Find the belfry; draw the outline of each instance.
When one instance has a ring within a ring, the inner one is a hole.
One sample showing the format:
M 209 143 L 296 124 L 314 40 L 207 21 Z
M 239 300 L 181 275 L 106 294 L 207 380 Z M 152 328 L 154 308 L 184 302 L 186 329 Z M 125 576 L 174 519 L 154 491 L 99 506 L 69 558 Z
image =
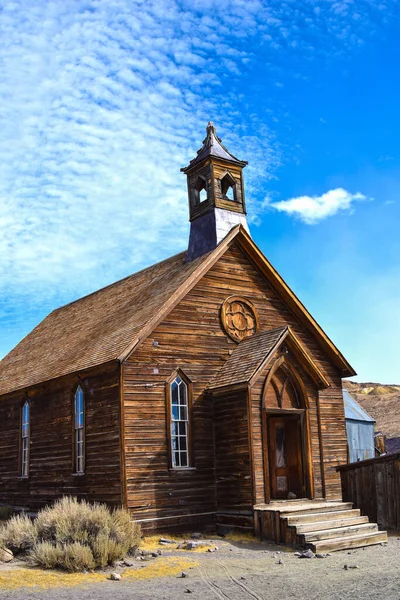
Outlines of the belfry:
M 229 152 L 223 145 L 212 122 L 209 122 L 206 129 L 207 135 L 195 158 L 190 162 L 188 166 L 181 169 L 187 176 L 189 204 L 189 217 L 191 224 L 188 250 L 186 259 L 188 262 L 214 249 L 233 227 L 240 224 L 248 231 L 244 190 L 243 169 L 248 163 L 238 159 Z

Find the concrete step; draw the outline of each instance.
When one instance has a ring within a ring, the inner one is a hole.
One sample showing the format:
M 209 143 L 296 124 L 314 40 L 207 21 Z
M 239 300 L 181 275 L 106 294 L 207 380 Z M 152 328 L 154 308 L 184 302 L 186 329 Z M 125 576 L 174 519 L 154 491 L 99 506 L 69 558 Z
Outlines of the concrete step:
M 378 526 L 374 523 L 363 523 L 358 525 L 352 525 L 347 527 L 343 527 L 328 529 L 323 529 L 307 533 L 298 534 L 299 542 L 301 544 L 335 538 L 340 538 L 378 531 Z
M 327 512 L 338 511 L 350 510 L 353 508 L 353 504 L 350 502 L 331 502 L 315 505 L 304 506 L 299 505 L 298 509 L 294 506 L 287 510 L 282 510 L 280 513 L 282 517 L 291 516 L 303 515 Z
M 352 536 L 340 537 L 312 542 L 306 544 L 306 547 L 317 553 L 326 552 L 332 552 L 340 550 L 362 547 L 386 542 L 388 541 L 387 532 L 375 531 L 375 532 Z
M 297 514 L 285 516 L 280 517 L 285 520 L 289 526 L 297 525 L 298 524 L 311 523 L 339 519 L 350 518 L 360 516 L 360 509 L 347 509 L 345 510 L 334 510 L 327 512 L 310 512 L 306 514 L 302 515 L 297 515 Z
M 354 525 L 359 525 L 364 524 L 369 522 L 368 517 L 364 516 L 356 516 L 356 517 L 340 519 L 333 519 L 328 521 L 316 522 L 301 524 L 296 524 L 296 530 L 298 534 L 308 533 L 321 530 L 321 529 L 325 530 L 349 526 Z

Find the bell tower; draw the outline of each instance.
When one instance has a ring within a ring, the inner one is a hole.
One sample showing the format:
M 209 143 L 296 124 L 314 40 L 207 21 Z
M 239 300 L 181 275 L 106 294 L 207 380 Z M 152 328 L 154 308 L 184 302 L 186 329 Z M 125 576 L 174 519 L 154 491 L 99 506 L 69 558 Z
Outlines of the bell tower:
M 233 227 L 240 224 L 248 231 L 246 216 L 243 176 L 242 170 L 248 163 L 239 160 L 226 149 L 217 135 L 213 123 L 209 122 L 206 129 L 207 135 L 196 157 L 185 167 L 180 170 L 187 175 L 189 207 L 190 233 L 188 250 L 186 259 L 187 263 L 214 249 Z

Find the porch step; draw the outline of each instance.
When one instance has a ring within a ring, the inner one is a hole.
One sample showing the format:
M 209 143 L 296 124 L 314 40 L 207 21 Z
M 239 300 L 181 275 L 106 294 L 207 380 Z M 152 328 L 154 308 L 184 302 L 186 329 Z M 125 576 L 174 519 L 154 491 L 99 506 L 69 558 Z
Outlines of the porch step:
M 289 503 L 279 502 L 254 507 L 256 515 L 256 528 L 262 539 L 271 539 L 277 542 L 304 548 L 310 548 L 315 552 L 330 552 L 382 543 L 387 541 L 387 532 L 378 531 L 378 526 L 374 523 L 369 523 L 368 516 L 360 516 L 360 509 L 353 509 L 350 502 L 326 502 L 304 501 L 297 503 Z
M 367 546 L 388 542 L 387 532 L 376 531 L 371 533 L 366 533 L 359 535 L 341 537 L 330 539 L 324 539 L 314 542 L 306 544 L 306 547 L 311 548 L 312 551 L 317 553 L 324 552 L 330 552 L 347 549 Z
M 310 511 L 305 514 L 298 515 L 297 513 L 288 515 L 281 514 L 281 519 L 286 520 L 288 525 L 291 526 L 298 525 L 306 523 L 312 523 L 321 522 L 329 520 L 338 519 L 351 518 L 360 516 L 360 509 L 351 509 L 339 510 L 335 509 L 328 512 L 316 512 Z
M 291 516 L 297 516 L 313 514 L 318 513 L 329 513 L 335 511 L 340 511 L 340 512 L 353 509 L 353 504 L 350 502 L 326 502 L 326 503 L 313 506 L 311 505 L 306 506 L 292 507 L 289 509 L 282 510 L 280 514 L 282 517 Z
M 377 524 L 365 522 L 357 525 L 353 525 L 329 529 L 322 529 L 306 533 L 300 534 L 298 530 L 297 531 L 298 538 L 304 542 L 304 544 L 311 542 L 315 542 L 327 539 L 335 538 L 339 538 L 378 531 Z
M 352 508 L 351 502 L 333 501 L 304 500 L 300 499 L 298 500 L 292 500 L 288 501 L 274 500 L 267 504 L 260 504 L 253 506 L 254 510 L 278 511 L 282 514 L 286 514 L 314 510 L 317 512 L 322 512 L 325 510 L 339 509 L 342 507 L 348 508 L 348 507 Z
M 337 529 L 338 528 L 364 524 L 369 522 L 368 517 L 364 516 L 356 516 L 356 517 L 341 519 L 335 519 L 326 521 L 310 523 L 302 524 L 296 526 L 297 533 L 300 534 L 309 533 L 321 530 Z

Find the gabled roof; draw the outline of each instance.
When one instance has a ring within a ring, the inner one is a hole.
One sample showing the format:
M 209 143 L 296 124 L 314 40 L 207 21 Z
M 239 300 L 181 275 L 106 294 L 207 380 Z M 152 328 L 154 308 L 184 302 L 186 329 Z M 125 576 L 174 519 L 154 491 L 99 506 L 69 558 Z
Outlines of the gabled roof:
M 293 349 L 301 358 L 304 365 L 319 387 L 323 388 L 328 387 L 329 383 L 288 326 L 265 331 L 244 339 L 239 343 L 221 369 L 209 383 L 208 388 L 211 392 L 217 389 L 253 383 L 264 367 L 266 367 L 284 341 L 289 343 Z
M 243 167 L 248 163 L 245 161 L 241 161 L 229 152 L 222 143 L 221 139 L 216 134 L 216 130 L 212 122 L 209 122 L 206 131 L 207 131 L 207 135 L 203 142 L 202 147 L 198 150 L 197 155 L 193 160 L 191 160 L 188 166 L 181 169 L 182 172 L 186 173 L 195 166 L 210 156 L 238 164 Z
M 181 253 L 56 310 L 47 317 L 10 352 L 0 363 L 0 395 L 30 387 L 55 378 L 115 360 L 121 362 L 127 358 L 220 258 L 233 243 L 237 243 L 243 251 L 267 279 L 275 290 L 309 330 L 344 376 L 355 375 L 356 373 L 257 247 L 241 225 L 231 230 L 215 249 L 191 262 L 185 262 L 186 253 Z
M 236 385 L 243 383 L 248 383 L 265 358 L 269 356 L 271 352 L 277 345 L 284 335 L 287 329 L 285 326 L 263 332 L 244 339 L 239 343 L 221 369 L 213 378 L 207 386 L 210 390 L 227 386 Z
M 346 419 L 362 421 L 375 423 L 376 422 L 357 402 L 350 394 L 347 390 L 343 389 L 344 410 Z
M 165 304 L 170 297 L 178 290 L 208 257 L 205 255 L 190 263 L 185 263 L 185 252 L 183 252 L 53 311 L 0 362 L 0 395 L 24 388 L 77 371 L 118 359 L 149 321 Z

